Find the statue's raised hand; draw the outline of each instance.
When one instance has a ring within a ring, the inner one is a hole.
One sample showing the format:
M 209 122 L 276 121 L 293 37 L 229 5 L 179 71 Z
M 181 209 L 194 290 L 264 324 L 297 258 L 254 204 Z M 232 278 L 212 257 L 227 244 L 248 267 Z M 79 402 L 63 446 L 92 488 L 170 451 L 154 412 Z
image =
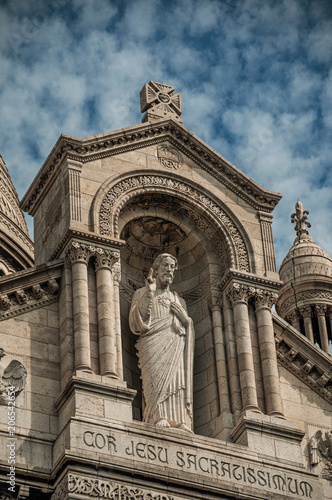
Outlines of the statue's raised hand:
M 151 293 L 154 293 L 156 290 L 156 280 L 157 279 L 153 278 L 153 270 L 154 269 L 150 268 L 149 273 L 146 280 L 145 281 L 146 290 Z

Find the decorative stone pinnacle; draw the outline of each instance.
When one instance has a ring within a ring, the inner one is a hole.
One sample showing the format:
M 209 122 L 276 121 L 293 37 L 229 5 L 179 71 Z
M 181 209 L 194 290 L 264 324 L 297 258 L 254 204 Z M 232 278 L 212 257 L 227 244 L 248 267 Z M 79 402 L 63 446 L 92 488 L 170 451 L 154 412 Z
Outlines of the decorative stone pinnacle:
M 297 201 L 295 208 L 296 212 L 291 215 L 291 222 L 295 224 L 294 230 L 296 231 L 297 237 L 295 242 L 301 240 L 313 241 L 308 232 L 307 227 L 310 228 L 311 224 L 306 220 L 308 219 L 307 215 L 309 215 L 309 210 L 303 210 L 303 206 L 301 202 Z
M 167 117 L 171 117 L 182 123 L 180 116 L 182 114 L 181 97 L 180 93 L 174 94 L 175 87 L 152 81 L 144 85 L 140 93 L 140 99 L 141 111 L 142 113 L 146 112 L 142 119 L 142 122 L 153 122 L 158 121 Z

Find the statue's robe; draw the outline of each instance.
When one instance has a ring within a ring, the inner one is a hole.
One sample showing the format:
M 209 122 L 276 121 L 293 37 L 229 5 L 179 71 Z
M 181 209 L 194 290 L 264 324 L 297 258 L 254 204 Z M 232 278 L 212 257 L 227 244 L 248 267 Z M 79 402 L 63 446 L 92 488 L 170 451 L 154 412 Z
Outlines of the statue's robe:
M 155 424 L 162 419 L 166 419 L 173 428 L 184 424 L 192 430 L 193 371 L 194 339 L 193 323 L 190 317 L 188 326 L 184 327 L 178 318 L 170 309 L 171 301 L 179 304 L 186 310 L 185 302 L 174 292 L 157 290 L 150 301 L 150 315 L 144 322 L 141 313 L 143 302 L 147 302 L 147 293 L 145 288 L 141 288 L 134 293 L 129 318 L 130 328 L 139 338 L 136 344 L 141 372 L 144 400 L 143 421 Z

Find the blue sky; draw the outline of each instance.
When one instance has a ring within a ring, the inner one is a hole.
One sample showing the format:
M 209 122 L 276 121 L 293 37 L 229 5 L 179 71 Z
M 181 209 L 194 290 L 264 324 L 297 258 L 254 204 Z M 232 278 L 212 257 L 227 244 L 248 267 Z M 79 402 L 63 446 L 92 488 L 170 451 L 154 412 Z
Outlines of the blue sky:
M 283 198 L 275 210 L 274 233 L 278 267 L 296 237 L 289 219 L 298 198 L 310 212 L 311 235 L 331 256 L 332 250 L 331 214 L 332 210 L 332 154 L 332 2 L 328 0 L 311 1 L 305 0 L 199 0 L 71 0 L 1 0 L 0 7 L 1 80 L 0 85 L 0 151 L 8 167 L 19 196 L 23 196 L 60 134 L 64 133 L 79 137 L 84 137 L 140 123 L 139 92 L 145 82 L 153 80 L 172 85 L 181 93 L 184 125 L 262 186 L 283 193 Z

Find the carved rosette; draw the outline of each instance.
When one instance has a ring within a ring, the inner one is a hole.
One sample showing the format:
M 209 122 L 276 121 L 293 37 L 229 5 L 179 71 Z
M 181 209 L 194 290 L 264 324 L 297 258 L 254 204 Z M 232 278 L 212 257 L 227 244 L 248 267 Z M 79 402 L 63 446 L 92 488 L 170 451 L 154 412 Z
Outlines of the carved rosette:
M 247 285 L 235 283 L 228 288 L 226 292 L 227 296 L 232 304 L 233 305 L 239 302 L 243 302 L 247 304 L 248 304 L 249 299 L 254 296 L 255 296 L 255 288 Z
M 278 298 L 278 294 L 277 293 L 265 290 L 256 290 L 255 295 L 255 308 L 256 312 L 261 309 L 269 309 L 269 311 L 276 302 Z
M 112 270 L 116 262 L 120 259 L 120 255 L 119 252 L 117 252 L 106 250 L 100 249 L 96 249 L 95 258 L 95 267 L 96 271 L 102 268 L 106 268 Z

